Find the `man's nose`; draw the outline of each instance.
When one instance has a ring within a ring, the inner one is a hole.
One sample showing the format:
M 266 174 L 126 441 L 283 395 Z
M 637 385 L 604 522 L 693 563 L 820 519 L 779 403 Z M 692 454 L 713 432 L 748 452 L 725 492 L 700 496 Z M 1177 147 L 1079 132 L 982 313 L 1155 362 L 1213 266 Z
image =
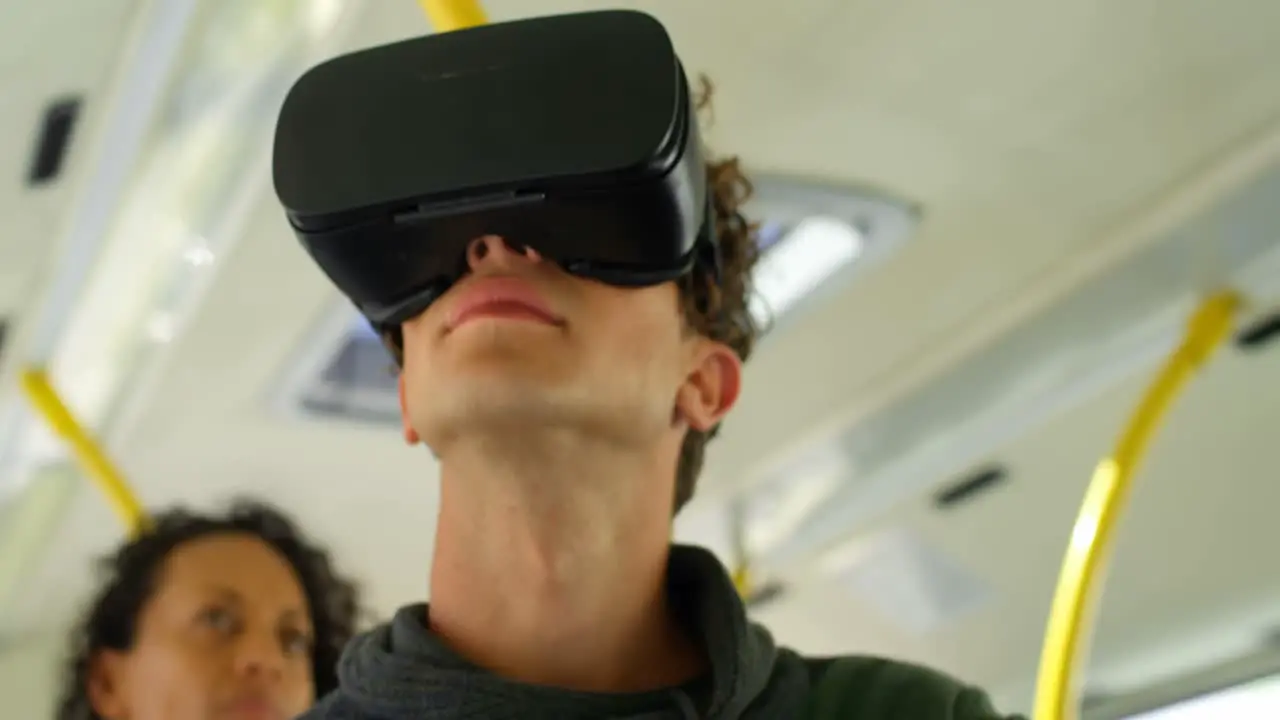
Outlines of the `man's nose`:
M 495 235 L 486 235 L 474 239 L 467 247 L 467 263 L 470 271 L 478 271 L 486 267 L 492 267 L 498 269 L 509 269 L 524 264 L 535 264 L 541 261 L 540 256 L 530 247 L 514 246 L 502 237 Z

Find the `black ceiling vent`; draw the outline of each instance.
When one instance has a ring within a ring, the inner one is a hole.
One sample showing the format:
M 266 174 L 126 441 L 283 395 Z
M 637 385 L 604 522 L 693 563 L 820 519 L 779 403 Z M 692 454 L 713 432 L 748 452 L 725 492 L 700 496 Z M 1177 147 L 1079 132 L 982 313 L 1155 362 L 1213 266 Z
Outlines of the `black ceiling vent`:
M 1007 478 L 1007 472 L 1001 465 L 989 465 L 944 488 L 935 495 L 934 504 L 938 509 L 943 510 L 953 509 L 961 504 L 975 499 L 978 495 L 988 492 L 1004 482 Z
M 1259 351 L 1280 337 L 1280 308 L 1264 315 L 1245 327 L 1235 338 L 1235 342 L 1238 348 L 1245 351 Z
M 39 186 L 47 184 L 57 179 L 63 168 L 82 104 L 81 98 L 77 96 L 55 100 L 46 108 L 36 141 L 28 175 L 28 183 L 32 186 Z

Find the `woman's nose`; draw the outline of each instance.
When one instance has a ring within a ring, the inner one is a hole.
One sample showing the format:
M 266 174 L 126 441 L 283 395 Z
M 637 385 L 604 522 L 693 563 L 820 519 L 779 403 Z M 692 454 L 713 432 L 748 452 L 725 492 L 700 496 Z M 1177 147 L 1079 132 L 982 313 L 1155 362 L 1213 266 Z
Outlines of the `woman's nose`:
M 243 675 L 261 676 L 276 682 L 281 676 L 287 661 L 276 634 L 269 632 L 244 633 L 237 640 L 235 650 L 236 673 Z

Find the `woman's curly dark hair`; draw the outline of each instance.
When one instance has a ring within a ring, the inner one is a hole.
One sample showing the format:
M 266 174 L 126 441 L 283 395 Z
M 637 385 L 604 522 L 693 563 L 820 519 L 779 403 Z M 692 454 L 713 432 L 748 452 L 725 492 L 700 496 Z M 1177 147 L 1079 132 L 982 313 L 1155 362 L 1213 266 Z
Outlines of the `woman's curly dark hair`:
M 73 634 L 56 720 L 101 720 L 91 704 L 87 691 L 91 664 L 96 655 L 105 650 L 127 651 L 133 643 L 143 607 L 154 592 L 163 563 L 173 550 L 188 542 L 211 535 L 246 534 L 259 538 L 285 557 L 300 579 L 314 626 L 315 640 L 312 661 L 315 694 L 319 698 L 337 686 L 337 664 L 341 651 L 355 633 L 359 617 L 358 591 L 355 584 L 337 574 L 326 551 L 311 543 L 285 515 L 261 502 L 237 499 L 222 515 L 202 515 L 178 507 L 153 517 L 148 528 L 101 561 L 105 580 Z

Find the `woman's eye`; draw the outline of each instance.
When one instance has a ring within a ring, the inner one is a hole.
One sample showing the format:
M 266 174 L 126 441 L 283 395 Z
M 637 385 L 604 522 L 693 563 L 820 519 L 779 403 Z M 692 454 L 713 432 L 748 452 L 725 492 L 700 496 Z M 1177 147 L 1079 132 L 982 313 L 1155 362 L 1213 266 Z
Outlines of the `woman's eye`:
M 202 611 L 198 618 L 200 623 L 220 633 L 230 633 L 235 630 L 237 623 L 234 614 L 225 608 L 211 607 Z
M 300 655 L 309 656 L 312 651 L 312 646 L 313 642 L 308 634 L 297 631 L 293 631 L 287 630 L 282 632 L 281 639 L 282 646 L 286 654 L 291 655 Z

